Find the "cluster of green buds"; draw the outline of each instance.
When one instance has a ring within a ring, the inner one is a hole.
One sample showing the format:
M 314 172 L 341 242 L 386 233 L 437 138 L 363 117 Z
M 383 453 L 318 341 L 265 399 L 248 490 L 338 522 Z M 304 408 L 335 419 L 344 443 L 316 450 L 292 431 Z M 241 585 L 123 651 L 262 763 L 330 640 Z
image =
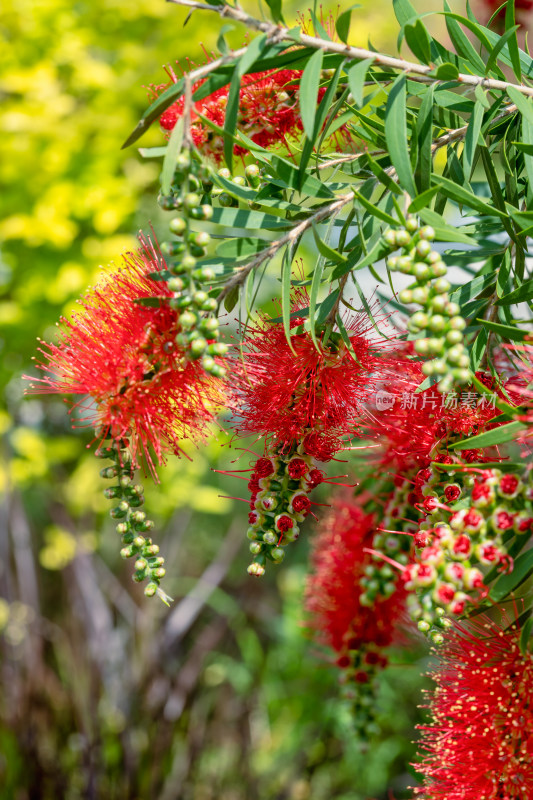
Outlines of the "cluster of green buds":
M 269 457 L 260 458 L 254 465 L 252 476 L 248 484 L 251 495 L 249 519 L 248 537 L 251 541 L 250 550 L 255 560 L 248 568 L 248 574 L 261 577 L 265 571 L 265 566 L 267 559 L 279 564 L 285 556 L 284 546 L 297 540 L 300 533 L 299 525 L 309 513 L 311 505 L 308 494 L 312 489 L 324 480 L 324 473 L 316 467 L 314 460 L 309 456 L 296 453 L 284 455 L 276 453 Z
M 379 734 L 381 730 L 376 718 L 379 711 L 377 695 L 379 673 L 388 665 L 388 660 L 378 645 L 370 644 L 361 647 L 357 645 L 338 659 L 336 664 L 344 670 L 340 680 L 344 687 L 344 696 L 349 701 L 351 708 L 351 715 L 356 733 L 362 744 Z
M 148 519 L 142 508 L 144 501 L 142 485 L 132 483 L 134 468 L 127 441 L 123 440 L 106 447 L 100 447 L 96 452 L 97 457 L 111 459 L 113 464 L 104 468 L 99 472 L 102 478 L 115 482 L 103 491 L 106 498 L 117 502 L 110 512 L 110 516 L 117 521 L 116 531 L 121 537 L 122 544 L 121 555 L 124 559 L 135 557 L 133 580 L 138 583 L 148 581 L 143 593 L 150 598 L 157 594 L 167 606 L 173 600 L 160 588 L 160 582 L 165 575 L 164 560 L 159 554 L 159 548 L 147 534 L 155 527 L 153 521 Z
M 196 221 L 209 221 L 213 215 L 212 205 L 208 201 L 213 185 L 206 167 L 195 159 L 188 151 L 184 151 L 177 157 L 175 173 L 170 196 L 160 196 L 159 203 L 166 210 L 178 210 L 179 214 L 170 221 L 170 230 L 179 240 L 163 243 L 161 248 L 167 257 L 168 273 L 161 273 L 173 295 L 168 304 L 179 313 L 179 324 L 182 332 L 178 336 L 178 342 L 190 360 L 200 360 L 205 371 L 219 378 L 225 377 L 225 368 L 215 360 L 217 356 L 225 356 L 228 346 L 218 341 L 220 334 L 216 299 L 210 296 L 206 286 L 215 279 L 214 269 L 198 261 L 207 255 L 207 247 L 211 239 L 207 231 L 193 231 L 192 224 Z
M 256 164 L 249 164 L 244 171 L 244 176 L 237 175 L 233 176 L 228 168 L 220 168 L 218 171 L 218 176 L 238 187 L 248 187 L 256 190 L 260 185 L 262 172 Z M 216 185 L 212 187 L 211 197 L 218 200 L 218 203 L 223 207 L 239 207 L 239 200 L 237 196 L 232 195 L 230 188 L 225 189 Z M 257 204 L 250 202 L 250 207 L 255 208 L 260 208 Z
M 435 230 L 429 226 L 420 226 L 416 217 L 408 217 L 405 228 L 387 230 L 384 235 L 384 241 L 391 250 L 401 248 L 401 255 L 391 255 L 387 261 L 388 269 L 414 277 L 414 283 L 399 293 L 399 300 L 405 304 L 414 304 L 422 307 L 409 318 L 408 327 L 410 333 L 417 336 L 414 346 L 416 352 L 423 357 L 430 357 L 422 366 L 425 375 L 438 379 L 438 390 L 444 393 L 449 392 L 455 384 L 465 384 L 471 380 L 470 361 L 463 339 L 467 322 L 460 314 L 460 306 L 450 300 L 449 293 L 451 285 L 446 278 L 447 268 L 439 252 L 432 249 L 431 243 L 435 238 Z
M 377 551 L 372 556 L 372 561 L 364 568 L 365 576 L 359 581 L 364 590 L 359 599 L 360 604 L 366 607 L 371 607 L 378 601 L 389 597 L 403 586 L 400 573 L 382 558 L 381 554 L 403 566 L 408 564 L 412 547 L 412 533 L 416 528 L 416 523 L 406 524 L 405 519 L 410 513 L 407 498 L 411 490 L 411 482 L 399 476 L 395 480 L 393 490 L 386 502 L 384 510 L 384 515 L 380 525 L 373 536 L 371 549 Z

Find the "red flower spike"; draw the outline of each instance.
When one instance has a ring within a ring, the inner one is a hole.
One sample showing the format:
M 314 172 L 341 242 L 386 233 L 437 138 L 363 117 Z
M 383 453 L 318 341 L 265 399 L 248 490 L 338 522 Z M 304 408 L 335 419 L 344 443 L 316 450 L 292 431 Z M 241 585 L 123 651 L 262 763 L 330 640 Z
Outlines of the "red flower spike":
M 274 446 L 281 454 L 301 445 L 303 452 L 322 461 L 329 460 L 342 446 L 341 436 L 352 435 L 360 420 L 364 404 L 373 389 L 376 375 L 380 371 L 384 347 L 383 340 L 378 340 L 366 317 L 358 316 L 345 323 L 356 358 L 355 362 L 339 334 L 333 332 L 325 345 L 319 340 L 317 349 L 308 331 L 303 330 L 291 337 L 292 351 L 282 324 L 263 320 L 255 327 L 247 327 L 241 353 L 233 360 L 231 373 L 240 433 L 265 436 L 267 449 Z M 298 292 L 292 311 L 308 306 L 307 294 Z M 296 327 L 297 320 L 293 320 L 292 327 Z
M 306 607 L 309 617 L 309 624 L 316 632 L 319 640 L 341 655 L 351 648 L 360 650 L 379 641 L 382 647 L 388 646 L 394 639 L 397 623 L 404 610 L 405 592 L 400 588 L 388 599 L 378 598 L 372 608 L 359 602 L 364 589 L 359 582 L 364 575 L 364 567 L 371 563 L 371 556 L 363 551 L 371 545 L 373 534 L 373 517 L 364 513 L 354 502 L 338 500 L 322 524 L 318 534 L 313 541 L 312 560 L 314 571 L 308 576 L 306 590 Z
M 523 654 L 519 647 L 520 632 L 514 625 L 504 630 L 486 618 L 482 618 L 482 623 L 459 625 L 446 637 L 446 643 L 437 653 L 440 668 L 432 676 L 436 684 L 429 707 L 434 720 L 428 726 L 421 726 L 420 762 L 414 766 L 424 776 L 424 785 L 413 791 L 424 800 L 525 800 L 533 796 L 533 659 L 530 653 Z
M 43 345 L 42 352 L 46 360 L 36 366 L 48 374 L 32 389 L 37 392 L 89 395 L 90 401 L 81 401 L 74 407 L 83 410 L 80 422 L 97 427 L 101 440 L 109 436 L 117 441 L 129 437 L 134 460 L 141 453 L 155 477 L 152 450 L 157 461 L 163 462 L 165 452 L 181 453 L 181 440 L 202 437 L 213 418 L 214 406 L 222 401 L 219 381 L 207 377 L 199 364 L 186 360 L 175 339 L 179 330 L 177 313 L 164 300 L 172 295 L 164 282 L 151 280 L 149 273 L 165 270 L 166 265 L 156 246 L 147 238 L 141 238 L 141 249 L 124 257 L 125 267 L 109 275 L 80 301 L 81 310 L 63 323 L 58 344 Z M 145 306 L 135 301 L 143 298 L 162 298 L 159 307 Z

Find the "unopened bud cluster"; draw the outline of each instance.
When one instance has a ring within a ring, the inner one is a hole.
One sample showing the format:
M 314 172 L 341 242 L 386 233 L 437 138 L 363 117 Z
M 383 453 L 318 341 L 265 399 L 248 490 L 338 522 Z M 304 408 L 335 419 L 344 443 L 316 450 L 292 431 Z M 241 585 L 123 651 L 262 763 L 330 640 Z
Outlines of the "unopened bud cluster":
M 248 537 L 251 541 L 250 550 L 254 558 L 248 569 L 249 575 L 260 576 L 264 574 L 267 560 L 277 563 L 281 562 L 285 555 L 284 547 L 299 538 L 300 532 L 299 525 L 309 513 L 311 505 L 308 493 L 324 480 L 324 473 L 316 467 L 316 462 L 309 456 L 296 453 L 289 455 L 276 453 L 268 457 L 260 458 L 255 464 L 248 486 L 251 492 Z
M 233 176 L 228 168 L 219 168 L 218 175 L 222 178 L 232 183 L 237 187 L 248 187 L 255 189 L 260 188 L 262 171 L 256 164 L 249 164 L 244 171 L 244 176 Z M 212 187 L 211 197 L 218 200 L 218 203 L 223 207 L 239 207 L 239 200 L 238 196 L 232 194 L 229 189 L 225 190 L 216 185 Z M 258 204 L 250 201 L 249 206 L 253 209 L 261 208 Z
M 174 293 L 168 304 L 179 313 L 178 319 L 181 330 L 176 339 L 190 360 L 200 360 L 206 372 L 220 379 L 226 376 L 225 368 L 215 359 L 226 354 L 227 346 L 219 341 L 219 323 L 216 315 L 217 300 L 210 296 L 205 285 L 213 281 L 215 273 L 211 267 L 202 265 L 198 260 L 206 256 L 211 236 L 205 231 L 193 231 L 190 224 L 197 220 L 209 221 L 213 215 L 212 205 L 207 201 L 213 184 L 206 168 L 190 155 L 188 151 L 183 151 L 177 158 L 176 169 L 170 195 L 160 196 L 159 203 L 166 210 L 178 209 L 180 213 L 170 221 L 169 228 L 179 241 L 162 243 L 162 251 L 168 256 L 169 274 L 166 278 L 168 288 Z
M 409 533 L 409 527 L 414 527 L 415 523 L 406 527 L 405 520 L 409 513 L 409 508 L 407 500 L 411 487 L 410 481 L 403 479 L 399 476 L 395 481 L 394 489 L 386 502 L 383 518 L 379 527 L 374 534 L 372 542 L 372 549 L 377 551 L 379 555 L 373 554 L 371 562 L 365 568 L 365 576 L 361 579 L 360 583 L 364 590 L 359 601 L 361 605 L 370 607 L 381 599 L 388 598 L 402 585 L 401 574 L 382 558 L 381 554 L 404 566 L 408 564 L 412 547 L 412 537 Z M 400 526 L 402 533 L 394 532 Z
M 403 575 L 406 589 L 417 592 L 409 597 L 409 608 L 421 631 L 430 632 L 433 625 L 446 627 L 450 624 L 445 615 L 460 616 L 465 612 L 467 605 L 486 593 L 483 573 L 479 567 L 498 567 L 500 571 L 512 571 L 513 563 L 507 552 L 511 538 L 529 536 L 533 527 L 533 483 L 525 484 L 519 475 L 494 469 L 454 471 L 454 479 L 443 483 L 441 471 L 429 467 L 420 471 L 418 483 L 421 494 L 420 506 L 426 518 L 420 525 L 415 535 L 415 542 L 418 552 L 415 563 L 407 566 Z
M 159 554 L 159 548 L 147 534 L 153 529 L 154 524 L 141 509 L 144 503 L 143 486 L 133 483 L 132 474 L 134 469 L 126 439 L 107 447 L 100 447 L 95 454 L 100 458 L 110 458 L 113 462 L 112 466 L 105 467 L 99 472 L 102 478 L 115 481 L 113 485 L 104 490 L 104 495 L 117 503 L 110 511 L 110 516 L 117 521 L 116 531 L 121 537 L 122 545 L 121 554 L 123 558 L 135 558 L 133 580 L 138 583 L 148 581 L 143 593 L 150 598 L 156 594 L 167 604 L 170 600 L 160 586 L 160 582 L 165 575 L 164 560 Z
M 403 304 L 414 304 L 421 307 L 409 319 L 408 328 L 411 334 L 421 334 L 415 341 L 415 350 L 419 355 L 430 358 L 422 367 L 424 374 L 439 379 L 438 388 L 440 392 L 449 392 L 455 384 L 465 384 L 470 380 L 469 357 L 463 341 L 463 331 L 466 327 L 466 322 L 460 314 L 459 305 L 451 301 L 448 293 L 452 286 L 446 278 L 447 268 L 439 253 L 432 249 L 430 242 L 435 239 L 435 230 L 429 226 L 420 227 L 415 217 L 408 217 L 405 228 L 385 231 L 384 240 L 391 249 L 401 248 L 401 255 L 390 256 L 387 261 L 388 269 L 412 276 L 416 281 L 398 295 Z
M 341 680 L 345 687 L 345 697 L 350 702 L 355 732 L 363 742 L 379 734 L 381 730 L 376 720 L 379 707 L 376 695 L 378 674 L 388 665 L 388 659 L 382 652 L 378 644 L 368 644 L 362 647 L 358 642 L 354 642 L 348 652 L 337 659 L 337 665 L 343 669 Z

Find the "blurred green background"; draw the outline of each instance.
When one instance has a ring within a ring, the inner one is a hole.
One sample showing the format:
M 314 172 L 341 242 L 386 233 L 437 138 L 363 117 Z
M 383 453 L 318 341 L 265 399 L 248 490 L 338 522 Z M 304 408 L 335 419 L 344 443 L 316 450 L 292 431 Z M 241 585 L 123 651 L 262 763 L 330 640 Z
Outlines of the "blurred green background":
M 3 0 L 0 15 L 0 318 L 1 378 L 6 397 L 0 413 L 2 439 L 0 561 L 0 798 L 116 798 L 208 800 L 305 800 L 407 797 L 413 731 L 419 712 L 421 662 L 403 666 L 404 654 L 386 672 L 381 690 L 382 734 L 368 754 L 352 734 L 349 707 L 340 696 L 337 672 L 305 635 L 301 602 L 309 544 L 301 541 L 284 566 L 259 582 L 247 578 L 246 506 L 219 496 L 242 493 L 237 481 L 211 471 L 246 466 L 244 454 L 220 447 L 229 437 L 215 429 L 207 445 L 184 460 L 171 459 L 159 486 L 147 486 L 147 509 L 158 525 L 156 538 L 167 558 L 167 591 L 177 600 L 169 611 L 156 600 L 148 601 L 130 579 L 130 564 L 123 564 L 93 455 L 87 449 L 90 433 L 72 434 L 63 400 L 54 397 L 24 398 L 23 374 L 30 371 L 37 338 L 52 339 L 56 320 L 74 309 L 76 300 L 110 262 L 135 245 L 135 232 L 152 220 L 159 229 L 163 222 L 156 205 L 158 164 L 143 161 L 135 149 L 119 149 L 147 104 L 146 84 L 165 82 L 162 64 L 204 60 L 200 42 L 213 49 L 219 27 L 218 17 L 195 13 L 184 30 L 185 11 L 160 0 Z M 395 51 L 396 24 L 388 0 L 368 0 L 353 18 L 351 41 Z M 145 147 L 163 142 L 156 127 L 141 142 Z M 231 33 L 235 45 L 243 41 L 244 30 Z

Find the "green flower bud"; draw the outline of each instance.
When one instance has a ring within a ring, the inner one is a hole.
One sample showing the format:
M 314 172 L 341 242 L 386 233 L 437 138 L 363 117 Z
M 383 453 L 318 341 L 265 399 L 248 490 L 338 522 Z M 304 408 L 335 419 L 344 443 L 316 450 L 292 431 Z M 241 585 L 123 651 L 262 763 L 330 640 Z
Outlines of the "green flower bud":
M 186 194 L 183 200 L 184 206 L 188 209 L 196 208 L 200 205 L 201 199 L 199 195 L 195 192 L 191 192 Z
M 396 271 L 398 267 L 398 263 L 399 257 L 397 256 L 392 256 L 387 259 L 387 266 L 390 271 Z
M 383 238 L 384 242 L 391 248 L 397 247 L 396 231 L 392 229 L 389 229 L 384 233 Z
M 230 170 L 224 167 L 223 167 L 218 170 L 218 175 L 223 178 L 227 180 L 231 180 L 231 174 Z
M 456 368 L 452 370 L 452 374 L 456 381 L 461 384 L 467 384 L 471 379 L 471 374 L 469 369 L 463 368 Z
M 216 378 L 223 379 L 226 377 L 227 371 L 222 365 L 215 363 L 210 369 L 206 370 L 209 374 Z
M 153 597 L 156 593 L 158 589 L 158 584 L 154 582 L 149 582 L 151 583 L 148 583 L 144 590 L 144 592 L 145 596 L 149 597 Z
M 257 555 L 262 551 L 263 547 L 263 546 L 261 542 L 253 541 L 249 546 L 250 551 L 253 555 Z
M 429 241 L 425 240 L 420 240 L 417 244 L 415 249 L 418 256 L 423 259 L 426 259 L 432 251 L 431 245 L 430 245 Z
M 120 553 L 121 557 L 125 559 L 128 558 L 132 557 L 135 553 L 135 549 L 133 545 L 129 545 L 121 549 Z
M 412 272 L 416 279 L 420 281 L 427 281 L 431 276 L 431 272 L 429 266 L 422 262 L 416 262 L 413 267 Z
M 192 255 L 188 254 L 183 257 L 181 264 L 184 270 L 188 272 L 192 271 L 196 267 L 197 261 Z
M 202 360 L 202 366 L 204 370 L 209 372 L 216 364 L 215 360 L 210 356 L 204 356 Z
M 247 570 L 248 574 L 252 576 L 259 577 L 263 576 L 265 572 L 264 566 L 256 562 L 254 562 L 248 566 Z
M 198 247 L 205 247 L 211 242 L 211 237 L 209 233 L 205 231 L 200 231 L 195 233 L 190 237 L 190 241 L 195 243 Z
M 226 192 L 222 192 L 218 198 L 220 205 L 224 208 L 234 207 L 238 206 L 238 201 L 234 197 L 230 195 Z
M 414 313 L 410 320 L 413 326 L 419 329 L 423 329 L 427 327 L 429 323 L 429 318 L 427 314 L 421 311 Z
M 461 332 L 457 330 L 450 330 L 446 335 L 446 342 L 451 345 L 455 345 L 463 341 L 463 336 Z
M 403 289 L 399 294 L 399 298 L 400 302 L 404 304 L 408 304 L 412 303 L 413 299 L 413 295 L 412 291 L 408 289 Z
M 455 316 L 450 319 L 449 324 L 451 329 L 461 331 L 466 328 L 466 322 L 463 317 L 459 316 Z
M 430 318 L 429 323 L 429 329 L 434 332 L 440 332 L 444 329 L 446 322 L 443 316 L 437 314 Z
M 399 271 L 404 274 L 412 274 L 413 263 L 412 259 L 408 256 L 399 256 L 396 266 Z
M 431 299 L 430 304 L 433 311 L 437 313 L 442 313 L 446 306 L 446 302 L 447 302 L 445 297 L 441 295 L 437 295 Z
M 207 341 L 204 337 L 199 337 L 192 342 L 190 346 L 190 352 L 193 359 L 201 357 L 204 353 L 207 347 Z
M 412 291 L 413 302 L 414 302 L 420 305 L 424 305 L 427 303 L 429 296 L 429 289 L 425 286 L 423 287 L 415 287 Z
M 430 352 L 436 355 L 441 355 L 444 349 L 444 343 L 443 339 L 430 337 L 432 338 L 428 338 L 428 347 Z
M 285 557 L 285 551 L 280 547 L 275 547 L 270 551 L 270 555 L 273 561 L 277 563 L 281 563 Z
M 417 339 L 414 344 L 414 348 L 417 353 L 421 355 L 426 355 L 429 353 L 428 340 L 426 339 Z
M 396 245 L 403 248 L 408 246 L 411 242 L 411 236 L 409 232 L 405 229 L 401 229 L 396 231 L 396 235 L 395 237 L 396 241 Z
M 186 330 L 192 328 L 196 325 L 197 321 L 197 316 L 193 313 L 189 311 L 185 311 L 184 313 L 180 314 L 179 319 L 179 323 L 181 328 Z
M 169 228 L 172 233 L 179 236 L 183 235 L 185 231 L 187 226 L 186 221 L 183 217 L 179 216 L 171 220 L 169 224 Z
M 464 345 L 460 344 L 456 344 L 449 349 L 447 353 L 447 359 L 449 363 L 453 364 L 457 364 L 459 360 L 464 353 Z
M 229 346 L 224 343 L 218 342 L 213 344 L 208 345 L 207 350 L 207 354 L 214 356 L 224 356 L 228 353 Z
M 420 239 L 429 241 L 433 241 L 436 236 L 435 230 L 430 226 L 428 225 L 423 227 L 419 231 L 419 235 Z
M 167 285 L 170 290 L 174 292 L 181 292 L 184 287 L 184 281 L 179 277 L 172 277 L 167 281 Z
M 434 291 L 439 294 L 447 293 L 451 289 L 451 285 L 447 279 L 440 278 L 434 282 L 433 287 Z
M 445 310 L 448 315 L 448 316 L 452 317 L 457 316 L 460 312 L 460 306 L 456 303 L 452 302 L 448 302 L 446 305 Z

